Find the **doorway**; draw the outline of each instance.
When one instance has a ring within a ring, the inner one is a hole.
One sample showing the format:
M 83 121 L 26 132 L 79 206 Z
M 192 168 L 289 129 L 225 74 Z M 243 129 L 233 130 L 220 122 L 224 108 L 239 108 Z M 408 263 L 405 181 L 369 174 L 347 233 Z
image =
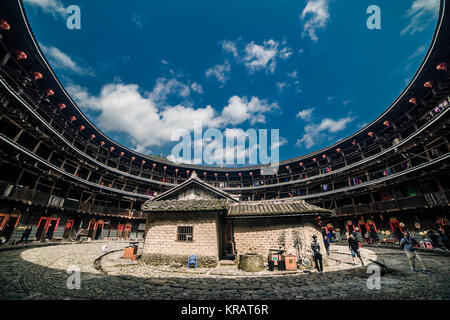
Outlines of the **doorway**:
M 70 232 L 72 231 L 74 224 L 74 220 L 69 220 L 66 222 L 65 229 L 63 234 L 63 238 L 66 239 L 68 239 L 70 236 Z
M 101 238 L 101 234 L 104 226 L 104 222 L 97 222 L 96 227 L 95 235 L 94 240 L 97 240 Z
M 235 254 L 234 233 L 233 222 L 231 221 L 226 221 L 224 225 L 223 240 L 223 255 L 226 256 L 234 256 Z

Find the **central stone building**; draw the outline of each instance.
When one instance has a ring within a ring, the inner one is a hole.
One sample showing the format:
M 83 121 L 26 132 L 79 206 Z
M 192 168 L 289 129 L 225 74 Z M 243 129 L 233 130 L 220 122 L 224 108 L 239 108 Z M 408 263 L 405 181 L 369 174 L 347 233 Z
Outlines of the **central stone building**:
M 275 200 L 248 202 L 243 202 L 231 195 L 200 180 L 194 171 L 192 175 L 188 180 L 177 186 L 144 203 L 141 207 L 147 218 L 146 233 L 142 261 L 152 264 L 169 264 L 175 262 L 183 264 L 187 264 L 187 257 L 192 254 L 198 257 L 199 267 L 211 267 L 217 265 L 220 258 L 229 258 L 235 255 L 250 252 L 255 252 L 267 256 L 269 249 L 283 249 L 302 257 L 311 258 L 311 249 L 309 248 L 313 235 L 317 235 L 324 251 L 320 228 L 314 218 L 330 214 L 330 211 L 309 204 L 302 200 Z

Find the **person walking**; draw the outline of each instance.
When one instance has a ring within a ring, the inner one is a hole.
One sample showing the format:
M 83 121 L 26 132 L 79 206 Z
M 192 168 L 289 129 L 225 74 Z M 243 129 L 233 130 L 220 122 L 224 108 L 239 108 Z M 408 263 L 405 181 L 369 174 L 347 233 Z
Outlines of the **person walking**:
M 415 250 L 414 246 L 415 244 L 419 245 L 415 239 L 411 238 L 408 232 L 404 230 L 403 234 L 403 238 L 400 241 L 400 245 L 404 251 L 408 259 L 410 266 L 411 271 L 415 272 L 419 272 L 416 270 L 415 265 L 416 260 L 420 263 L 422 268 L 422 272 L 426 273 L 430 273 L 426 267 L 421 257 Z
M 32 226 L 30 225 L 28 225 L 26 229 L 23 232 L 19 243 L 23 245 L 25 245 L 30 235 L 32 230 Z
M 330 243 L 328 239 L 328 236 L 325 236 L 324 239 L 324 244 L 326 251 L 327 255 L 330 256 L 330 252 L 329 249 L 330 247 Z
M 364 264 L 360 254 L 359 243 L 357 239 L 356 238 L 356 233 L 351 233 L 348 240 L 350 252 L 351 252 L 353 263 L 354 266 L 355 264 L 355 256 L 359 256 L 358 257 L 360 260 L 363 267 L 364 265 Z
M 76 240 L 77 242 L 80 241 L 82 234 L 83 230 L 81 227 L 80 229 L 76 234 Z
M 317 241 L 317 236 L 315 235 L 313 235 L 313 241 L 311 244 L 311 248 L 313 252 L 313 259 L 315 263 L 316 269 L 318 270 L 319 274 L 319 275 L 323 275 L 322 255 L 320 252 L 320 245 Z

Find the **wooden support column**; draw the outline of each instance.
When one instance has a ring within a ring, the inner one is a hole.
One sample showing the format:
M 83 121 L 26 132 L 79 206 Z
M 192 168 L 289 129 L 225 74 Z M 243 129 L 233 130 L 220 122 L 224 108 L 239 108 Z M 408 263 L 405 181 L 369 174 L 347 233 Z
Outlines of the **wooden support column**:
M 20 137 L 25 130 L 23 129 L 21 129 L 16 135 L 13 140 L 15 142 L 17 142 Z
M 39 141 L 34 148 L 32 152 L 35 153 L 36 153 L 38 149 L 42 143 L 42 141 Z

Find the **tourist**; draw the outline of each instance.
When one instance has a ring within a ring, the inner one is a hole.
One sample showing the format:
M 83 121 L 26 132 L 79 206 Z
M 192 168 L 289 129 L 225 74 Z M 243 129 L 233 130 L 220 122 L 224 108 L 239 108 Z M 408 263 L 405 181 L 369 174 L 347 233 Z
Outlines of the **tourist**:
M 25 245 L 30 235 L 32 230 L 32 226 L 30 225 L 29 224 L 22 234 L 21 239 L 19 243 L 23 245 Z
M 415 269 L 415 262 L 416 260 L 420 263 L 422 267 L 422 271 L 425 273 L 430 273 L 427 269 L 422 259 L 419 254 L 415 251 L 414 244 L 418 245 L 417 241 L 415 239 L 411 238 L 408 232 L 404 230 L 403 235 L 403 237 L 400 242 L 400 246 L 402 247 L 408 259 L 410 266 L 411 271 L 415 272 L 419 272 Z
M 82 234 L 83 230 L 81 227 L 80 229 L 77 233 L 76 236 L 76 240 L 77 242 L 80 241 Z
M 348 238 L 349 247 L 352 257 L 353 265 L 355 265 L 355 256 L 359 256 L 358 257 L 360 260 L 363 267 L 364 265 L 363 260 L 362 260 L 359 247 L 359 243 L 357 239 L 356 238 L 356 233 L 350 233 L 349 240 Z
M 317 241 L 317 236 L 315 235 L 313 235 L 313 241 L 311 244 L 311 248 L 313 252 L 313 259 L 315 263 L 316 268 L 321 276 L 322 275 L 323 275 L 322 255 L 320 252 L 320 245 Z
M 439 236 L 441 241 L 447 250 L 450 250 L 450 243 L 447 235 L 444 229 L 445 228 L 440 227 L 438 230 L 439 232 Z
M 439 248 L 439 237 L 433 229 L 429 229 L 431 230 L 428 230 L 427 234 L 431 241 L 434 248 Z
M 334 237 L 332 232 L 331 229 L 328 233 L 328 235 L 327 235 L 329 243 L 334 243 Z
M 330 248 L 330 244 L 328 238 L 328 236 L 325 236 L 324 239 L 324 245 L 326 249 L 327 254 L 329 257 L 330 253 L 329 248 Z

